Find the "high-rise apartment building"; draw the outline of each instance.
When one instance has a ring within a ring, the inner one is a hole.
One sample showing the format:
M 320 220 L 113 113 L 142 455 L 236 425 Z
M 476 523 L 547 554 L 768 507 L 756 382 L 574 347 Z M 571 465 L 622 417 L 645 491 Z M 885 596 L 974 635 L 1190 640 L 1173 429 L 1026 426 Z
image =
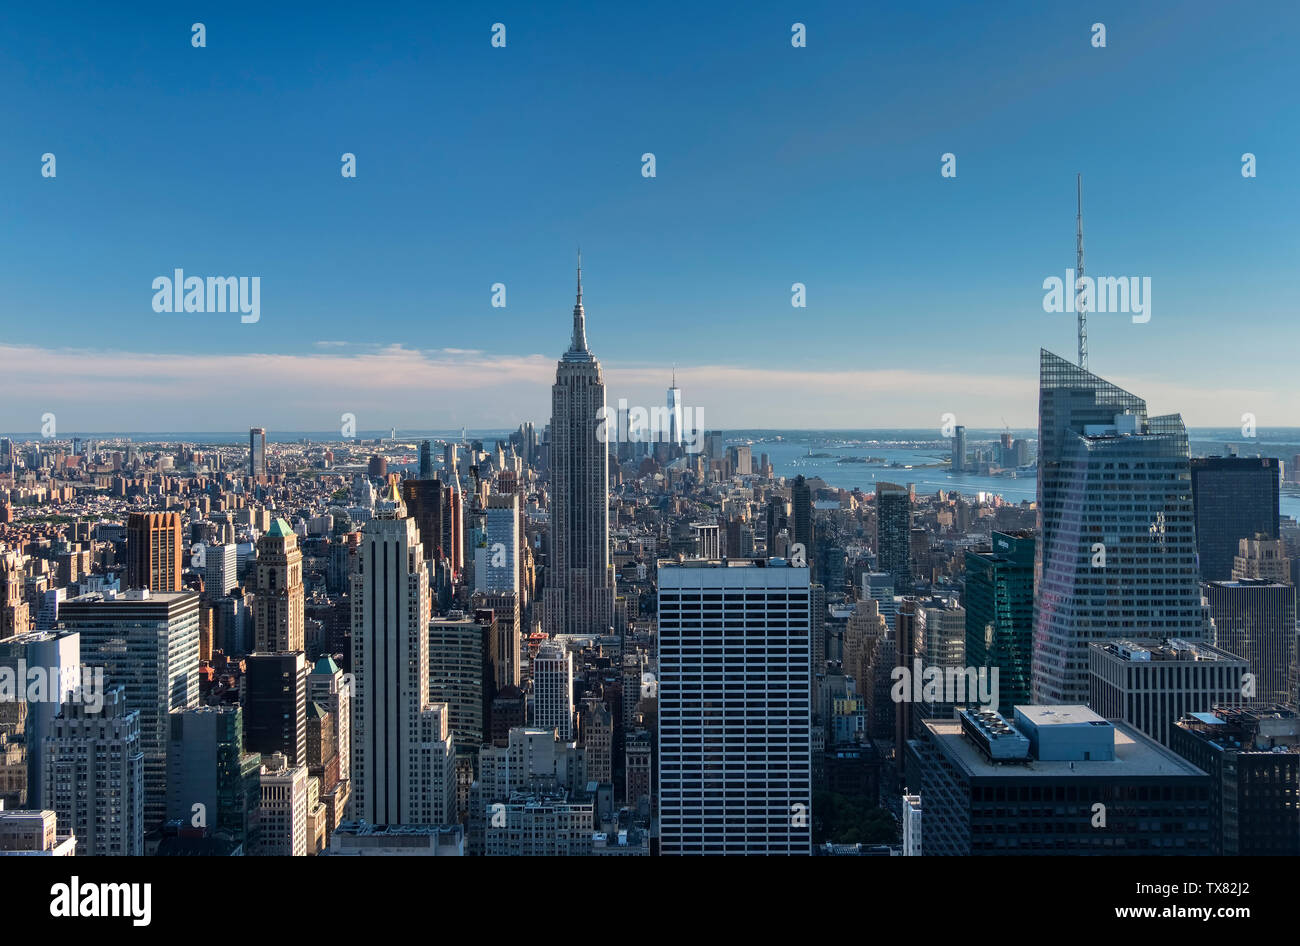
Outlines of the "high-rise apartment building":
M 75 835 L 81 856 L 143 856 L 144 776 L 138 711 L 128 711 L 123 687 L 107 688 L 99 712 L 89 712 L 90 707 L 81 700 L 66 701 L 59 716 L 51 722 L 42 750 L 43 794 L 41 807 L 55 811 L 61 831 Z
M 577 298 L 573 314 L 573 333 L 570 347 L 558 362 L 556 382 L 552 389 L 552 414 L 549 459 L 550 489 L 550 519 L 543 629 L 550 635 L 604 633 L 614 624 L 614 580 L 610 557 L 608 519 L 609 453 L 602 436 L 606 411 L 606 391 L 600 364 L 587 346 L 579 263 Z
M 912 583 L 910 556 L 911 504 L 910 488 L 895 484 L 882 482 L 877 484 L 876 495 L 876 545 L 878 570 L 892 575 L 896 592 L 905 593 L 910 590 Z
M 951 444 L 951 458 L 950 469 L 952 473 L 965 473 L 967 451 L 966 428 L 958 424 L 955 428 Z
M 662 854 L 808 854 L 811 850 L 811 594 L 809 569 L 762 560 L 717 562 L 659 563 L 659 803 Z
M 127 586 L 132 589 L 143 588 L 160 592 L 178 592 L 182 590 L 181 581 L 184 545 L 180 513 L 174 512 L 158 512 L 154 513 L 134 512 L 128 516 L 127 531 Z
M 1047 704 L 1084 704 L 1089 696 L 1087 643 L 1135 636 L 1203 640 L 1208 626 L 1196 572 L 1196 544 L 1186 429 L 1179 415 L 1147 417 L 1146 402 L 1050 352 L 1041 351 L 1038 505 L 1039 537 L 1036 561 L 1034 683 L 1035 701 Z

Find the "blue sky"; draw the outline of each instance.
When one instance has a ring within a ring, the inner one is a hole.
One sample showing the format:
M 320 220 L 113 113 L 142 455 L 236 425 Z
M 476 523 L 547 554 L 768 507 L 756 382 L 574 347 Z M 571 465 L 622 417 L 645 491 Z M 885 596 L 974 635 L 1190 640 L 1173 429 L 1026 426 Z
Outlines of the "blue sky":
M 68 5 L 0 11 L 0 199 L 8 225 L 0 230 L 0 429 L 36 430 L 41 412 L 58 411 L 64 429 L 328 428 L 347 409 L 366 427 L 497 426 L 547 418 L 554 361 L 568 341 L 575 247 L 583 247 L 590 343 L 605 366 L 611 396 L 658 404 L 674 362 L 686 403 L 704 406 L 711 426 L 935 426 L 949 410 L 972 426 L 1033 425 L 1038 346 L 1073 352 L 1073 317 L 1042 312 L 1042 281 L 1074 264 L 1074 173 L 1083 172 L 1088 272 L 1152 278 L 1152 321 L 1097 314 L 1091 321 L 1091 368 L 1196 424 L 1232 424 L 1248 410 L 1265 426 L 1300 423 L 1295 383 L 1298 132 L 1295 4 L 1132 3 L 798 4 L 682 4 L 306 5 L 236 4 Z M 250 326 L 229 315 L 153 313 L 151 281 L 180 267 L 191 275 L 260 275 L 262 320 Z M 791 283 L 807 284 L 808 308 L 790 307 Z M 806 23 L 808 48 L 790 47 L 791 23 Z M 340 177 L 341 153 L 357 155 L 357 179 Z M 490 307 L 492 283 L 507 284 L 507 308 Z M 957 155 L 957 178 L 939 176 L 942 153 Z M 192 48 L 190 23 L 206 24 L 207 48 Z M 40 177 L 42 153 L 56 154 L 57 178 Z M 1106 24 L 1107 48 L 1091 47 L 1091 23 Z M 656 154 L 657 178 L 641 177 L 640 155 Z M 506 24 L 507 48 L 491 48 L 492 23 Z M 1240 175 L 1245 151 L 1257 155 L 1258 178 Z

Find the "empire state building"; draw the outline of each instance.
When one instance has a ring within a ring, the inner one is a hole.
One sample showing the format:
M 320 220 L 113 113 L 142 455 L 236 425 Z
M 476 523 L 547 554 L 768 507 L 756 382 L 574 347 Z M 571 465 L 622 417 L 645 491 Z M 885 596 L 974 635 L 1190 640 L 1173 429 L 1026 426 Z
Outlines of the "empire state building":
M 579 256 L 577 290 L 571 345 L 558 362 L 556 382 L 553 387 L 550 456 L 550 540 L 544 601 L 544 631 L 551 635 L 606 633 L 614 622 L 614 582 L 610 559 L 608 527 L 608 448 L 598 432 L 605 413 L 606 393 L 600 365 L 587 346 L 582 298 L 581 263 Z

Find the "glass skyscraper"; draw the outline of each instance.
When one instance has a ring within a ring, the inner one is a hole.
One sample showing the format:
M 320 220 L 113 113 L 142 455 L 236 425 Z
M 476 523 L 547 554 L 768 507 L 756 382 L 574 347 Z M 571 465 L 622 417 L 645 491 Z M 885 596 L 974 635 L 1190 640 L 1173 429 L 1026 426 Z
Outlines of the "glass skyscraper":
M 1207 457 L 1191 459 L 1191 475 L 1200 577 L 1205 581 L 1227 581 L 1232 579 L 1233 562 L 1238 550 L 1239 540 L 1262 534 L 1272 539 L 1279 538 L 1279 460 L 1267 457 Z
M 1198 583 L 1187 433 L 1179 415 L 1148 418 L 1144 401 L 1054 354 L 1041 351 L 1038 503 L 1039 545 L 1036 553 L 1033 674 L 1034 702 L 1048 704 L 1085 704 L 1089 695 L 1087 642 L 1136 635 L 1204 640 L 1207 621 Z
M 1036 538 L 1028 532 L 1010 534 L 993 531 L 991 549 L 968 550 L 965 557 L 966 583 L 963 601 L 966 624 L 966 665 L 977 668 L 998 668 L 999 712 L 1009 717 L 1015 705 L 1030 703 L 1031 696 L 1033 593 L 1033 575 Z

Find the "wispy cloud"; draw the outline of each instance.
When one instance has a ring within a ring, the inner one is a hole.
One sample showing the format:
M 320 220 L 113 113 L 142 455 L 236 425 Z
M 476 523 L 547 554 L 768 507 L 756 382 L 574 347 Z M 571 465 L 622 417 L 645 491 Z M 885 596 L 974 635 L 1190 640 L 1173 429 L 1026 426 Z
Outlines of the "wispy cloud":
M 526 420 L 547 423 L 556 361 L 552 355 L 492 354 L 476 350 L 416 350 L 392 343 L 339 351 L 341 343 L 316 343 L 329 350 L 308 354 L 187 354 L 0 346 L 0 428 L 16 432 L 38 430 L 42 413 L 55 412 L 61 431 L 232 430 L 255 423 L 285 430 L 329 430 L 339 426 L 341 413 L 355 413 L 359 428 L 510 427 Z M 950 373 L 904 368 L 825 371 L 710 364 L 676 367 L 685 405 L 703 409 L 706 427 L 761 427 L 940 427 L 945 412 L 971 427 L 1036 425 L 1036 363 L 1023 376 L 1009 373 Z M 1254 412 L 1261 426 L 1283 425 L 1300 414 L 1300 395 L 1247 389 L 1224 390 L 1118 377 L 1111 380 L 1147 398 L 1153 413 L 1180 412 L 1193 425 L 1236 425 L 1242 412 Z M 634 405 L 662 405 L 672 366 L 614 362 L 603 364 L 611 407 L 622 397 Z

